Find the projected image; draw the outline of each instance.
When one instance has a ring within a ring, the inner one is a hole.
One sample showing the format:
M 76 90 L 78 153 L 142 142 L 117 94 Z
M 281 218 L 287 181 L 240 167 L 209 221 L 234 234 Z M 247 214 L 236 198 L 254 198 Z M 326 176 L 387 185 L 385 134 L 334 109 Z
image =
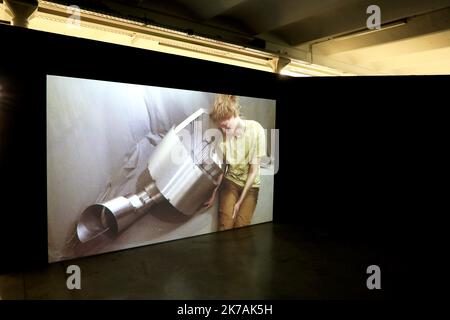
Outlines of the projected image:
M 276 171 L 275 110 L 276 101 L 249 97 L 83 79 L 54 76 L 47 76 L 47 191 L 48 213 L 48 254 L 50 262 L 58 261 L 241 227 L 271 221 L 273 216 L 274 175 Z

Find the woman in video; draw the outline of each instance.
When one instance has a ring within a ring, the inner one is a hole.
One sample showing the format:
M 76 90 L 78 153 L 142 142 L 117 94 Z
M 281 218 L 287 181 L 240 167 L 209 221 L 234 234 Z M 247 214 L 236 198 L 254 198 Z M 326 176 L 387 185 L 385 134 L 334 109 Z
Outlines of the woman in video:
M 219 183 L 209 200 L 204 204 L 208 208 L 212 206 L 217 192 L 219 192 L 219 230 L 224 230 L 250 225 L 257 203 L 260 184 L 260 158 L 266 154 L 265 133 L 263 128 L 257 121 L 242 119 L 240 115 L 240 105 L 236 96 L 220 94 L 216 96 L 210 117 L 219 128 L 223 138 L 219 145 L 226 168 L 225 172 L 219 179 Z

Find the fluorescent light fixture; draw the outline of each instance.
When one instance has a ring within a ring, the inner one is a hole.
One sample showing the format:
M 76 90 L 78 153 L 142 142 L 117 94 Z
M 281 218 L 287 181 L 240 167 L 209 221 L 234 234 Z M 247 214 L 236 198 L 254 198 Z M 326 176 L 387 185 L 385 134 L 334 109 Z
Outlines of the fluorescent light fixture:
M 279 73 L 282 74 L 296 77 L 313 76 L 336 76 L 351 75 L 349 74 L 344 74 L 344 73 L 331 68 L 326 67 L 319 65 L 314 64 L 303 61 L 293 59 L 290 64 L 284 67 Z
M 190 52 L 190 56 L 198 58 L 202 58 L 207 60 L 241 66 L 254 69 L 265 71 L 271 71 L 271 68 L 267 64 L 268 59 L 261 57 L 259 58 L 246 56 L 244 53 L 239 53 L 231 52 L 224 50 L 216 49 L 204 46 L 192 44 L 183 43 L 171 41 L 162 40 L 158 44 L 163 47 L 185 51 Z
M 306 74 L 298 72 L 291 71 L 287 69 L 284 69 L 280 71 L 280 74 L 283 75 L 294 77 L 311 77 L 311 75 Z
M 346 34 L 332 38 L 334 40 L 345 40 L 365 35 L 390 29 L 402 26 L 406 24 L 406 20 L 400 20 L 402 21 L 398 21 L 381 25 L 380 29 L 367 29 L 359 31 Z

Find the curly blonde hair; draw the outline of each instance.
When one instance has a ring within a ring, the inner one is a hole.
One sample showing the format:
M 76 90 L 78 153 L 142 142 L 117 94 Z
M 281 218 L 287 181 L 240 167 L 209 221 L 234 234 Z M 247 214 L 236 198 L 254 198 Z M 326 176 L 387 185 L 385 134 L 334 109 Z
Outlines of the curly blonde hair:
M 240 107 L 239 102 L 237 96 L 233 95 L 218 94 L 215 99 L 212 110 L 210 114 L 210 118 L 215 122 L 218 123 L 229 118 L 234 117 L 240 116 Z

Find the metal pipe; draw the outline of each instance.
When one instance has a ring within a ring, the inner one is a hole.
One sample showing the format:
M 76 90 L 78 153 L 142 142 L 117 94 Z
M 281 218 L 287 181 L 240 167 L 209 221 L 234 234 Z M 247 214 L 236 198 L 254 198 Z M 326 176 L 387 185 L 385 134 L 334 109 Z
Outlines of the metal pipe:
M 201 108 L 175 128 L 170 129 L 153 152 L 148 163 L 148 171 L 153 180 L 143 191 L 127 196 L 120 196 L 105 202 L 92 205 L 83 211 L 77 226 L 77 234 L 80 242 L 87 242 L 105 233 L 116 235 L 131 225 L 156 204 L 165 200 L 185 215 L 192 215 L 198 211 L 209 198 L 217 185 L 218 178 L 223 172 L 221 166 L 211 156 L 207 149 L 213 148 L 212 142 L 203 139 L 201 122 L 206 111 Z M 194 139 L 190 145 L 184 144 L 180 137 L 184 128 L 191 128 L 191 138 L 193 133 Z
M 106 202 L 89 206 L 81 215 L 77 228 L 77 233 L 78 237 L 81 242 L 86 242 L 93 239 L 102 234 L 108 232 L 112 234 L 116 234 L 124 230 L 143 215 L 155 204 L 160 202 L 164 199 L 154 183 L 154 182 L 145 187 L 145 190 L 138 193 L 127 196 L 120 196 Z

